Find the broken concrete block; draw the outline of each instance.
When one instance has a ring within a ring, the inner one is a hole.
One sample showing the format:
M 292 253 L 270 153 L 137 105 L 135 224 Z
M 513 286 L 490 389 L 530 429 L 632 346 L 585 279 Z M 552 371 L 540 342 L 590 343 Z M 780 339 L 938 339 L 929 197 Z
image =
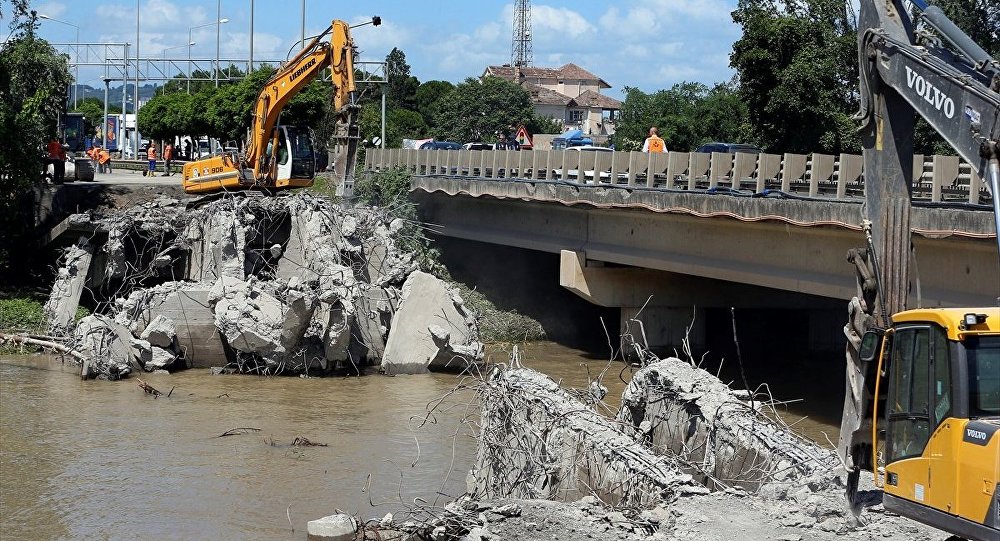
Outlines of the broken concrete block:
M 283 324 L 283 308 L 281 302 L 273 296 L 257 288 L 253 284 L 227 276 L 222 276 L 217 280 L 210 293 L 210 301 L 214 306 L 215 320 L 216 326 L 232 347 L 240 351 L 269 355 L 281 349 L 280 337 Z
M 133 349 L 133 354 L 137 359 L 140 365 L 144 367 L 153 359 L 152 345 L 148 341 L 134 338 L 131 341 L 131 345 Z
M 176 337 L 176 326 L 173 320 L 168 319 L 160 313 L 151 321 L 141 333 L 140 338 L 149 342 L 151 345 L 163 348 L 168 348 L 172 346 Z
M 159 316 L 176 323 L 176 347 L 183 355 L 189 366 L 203 368 L 224 365 L 229 362 L 223 341 L 215 325 L 215 318 L 208 301 L 210 284 L 173 282 L 138 292 L 121 303 L 121 310 L 116 320 L 120 322 L 128 322 L 135 333 L 141 334 L 147 325 Z
M 351 335 L 353 339 L 351 346 L 351 355 L 356 359 L 363 359 L 372 363 L 377 363 L 381 361 L 385 348 L 385 340 L 394 314 L 399 302 L 399 290 L 392 288 L 377 288 L 371 287 L 367 284 L 359 284 L 359 289 L 354 301 L 356 311 L 352 322 Z
M 693 472 L 711 487 L 715 479 L 725 479 L 729 485 L 749 490 L 759 490 L 765 484 L 793 484 L 808 476 L 817 475 L 829 479 L 838 464 L 834 454 L 774 423 L 712 374 L 676 358 L 668 358 L 648 365 L 635 373 L 624 393 L 618 419 L 635 427 L 645 434 L 658 453 L 680 456 L 689 463 L 697 464 L 708 476 Z
M 478 342 L 475 324 L 460 304 L 454 301 L 453 294 L 441 280 L 427 273 L 417 271 L 410 274 L 403 286 L 399 307 L 393 317 L 382 361 L 382 370 L 390 374 L 410 374 L 443 369 L 461 370 L 482 359 L 482 344 Z
M 172 351 L 161 347 L 153 346 L 151 349 L 151 360 L 149 361 L 143 366 L 144 370 L 149 371 L 165 369 L 173 365 L 177 358 L 176 354 Z
M 307 522 L 307 537 L 309 541 L 354 541 L 357 529 L 357 523 L 355 519 L 349 515 L 345 514 L 338 514 Z
M 51 290 L 49 298 L 44 307 L 44 312 L 48 326 L 47 333 L 54 336 L 61 336 L 67 334 L 71 331 L 93 257 L 93 248 L 84 241 L 82 246 L 75 245 L 66 249 L 55 281 Z
M 137 358 L 132 346 L 132 336 L 128 329 L 105 316 L 99 315 L 92 315 L 81 319 L 74 334 L 76 349 L 90 358 L 89 373 L 84 377 L 96 377 L 104 379 L 118 379 L 130 373 L 137 363 Z

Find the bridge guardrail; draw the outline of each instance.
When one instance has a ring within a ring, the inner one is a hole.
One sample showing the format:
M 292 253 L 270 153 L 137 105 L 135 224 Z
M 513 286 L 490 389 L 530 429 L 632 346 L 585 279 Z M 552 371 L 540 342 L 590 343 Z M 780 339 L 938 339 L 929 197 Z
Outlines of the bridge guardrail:
M 746 154 L 669 152 L 663 153 L 619 152 L 584 152 L 573 150 L 493 151 L 455 150 L 367 149 L 364 168 L 367 172 L 402 167 L 413 175 L 446 176 L 488 180 L 514 179 L 532 181 L 555 181 L 611 187 L 734 192 L 750 195 L 776 191 L 806 197 L 848 199 L 864 197 L 863 156 L 851 154 Z M 971 167 L 957 156 L 915 155 L 913 170 L 913 197 L 917 200 L 952 203 L 988 204 L 991 197 L 983 180 Z

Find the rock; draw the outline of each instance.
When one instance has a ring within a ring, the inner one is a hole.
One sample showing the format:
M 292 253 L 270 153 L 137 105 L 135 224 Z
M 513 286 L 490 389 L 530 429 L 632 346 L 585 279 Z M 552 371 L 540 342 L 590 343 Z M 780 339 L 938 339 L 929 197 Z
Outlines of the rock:
M 83 246 L 72 246 L 66 249 L 55 281 L 50 292 L 50 296 L 43 309 L 47 323 L 47 331 L 49 335 L 62 336 L 67 334 L 72 330 L 72 326 L 79 304 L 80 298 L 86 283 L 93 255 L 93 247 L 82 240 Z
M 99 315 L 91 315 L 80 320 L 75 331 L 75 341 L 77 350 L 92 359 L 86 377 L 97 377 L 103 379 L 118 379 L 128 374 L 137 363 L 136 353 L 132 346 L 132 336 L 128 329 L 105 316 Z
M 474 322 L 461 305 L 455 304 L 452 293 L 443 281 L 427 273 L 415 270 L 406 280 L 402 289 L 399 307 L 393 317 L 382 361 L 382 370 L 390 374 L 410 374 L 426 372 L 430 369 L 444 369 L 461 370 L 482 359 L 482 345 L 478 341 Z
M 152 356 L 150 361 L 146 362 L 143 367 L 145 371 L 161 370 L 173 365 L 177 358 L 176 353 L 158 346 L 153 346 L 151 349 Z
M 379 526 L 382 528 L 388 528 L 392 525 L 394 517 L 392 513 L 387 513 L 379 522 Z
M 133 353 L 138 360 L 141 366 L 145 367 L 148 363 L 152 361 L 153 356 L 151 344 L 145 340 L 132 338 L 131 342 Z
M 484 541 L 488 540 L 492 538 L 489 531 L 485 528 L 476 526 L 478 527 L 472 527 L 466 535 L 462 539 L 466 541 Z
M 776 541 L 802 541 L 802 536 L 797 534 L 785 534 L 775 538 Z
M 174 322 L 159 313 L 146 327 L 140 335 L 141 339 L 146 341 L 150 344 L 162 348 L 168 348 L 172 346 L 176 337 L 176 327 Z
M 357 529 L 357 523 L 354 518 L 346 514 L 338 514 L 324 517 L 307 523 L 307 539 L 310 541 L 354 541 Z

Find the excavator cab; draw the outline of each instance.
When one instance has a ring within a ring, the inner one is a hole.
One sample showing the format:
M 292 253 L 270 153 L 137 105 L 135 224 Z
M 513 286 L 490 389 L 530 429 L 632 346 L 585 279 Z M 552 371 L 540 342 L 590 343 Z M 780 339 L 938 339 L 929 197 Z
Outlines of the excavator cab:
M 312 180 L 316 171 L 316 157 L 311 136 L 307 129 L 290 126 L 277 126 L 275 129 L 278 136 L 278 148 L 275 157 L 276 174 L 275 179 L 275 186 L 279 188 L 286 187 L 299 187 L 312 185 Z
M 862 356 L 877 362 L 875 388 L 877 397 L 872 438 L 877 443 L 871 463 L 885 466 L 876 470 L 876 484 L 882 483 L 886 509 L 971 539 L 996 540 L 1000 535 L 1000 434 L 1000 326 L 1000 308 L 971 309 L 915 309 L 894 314 L 892 327 L 884 332 L 870 330 L 863 341 Z

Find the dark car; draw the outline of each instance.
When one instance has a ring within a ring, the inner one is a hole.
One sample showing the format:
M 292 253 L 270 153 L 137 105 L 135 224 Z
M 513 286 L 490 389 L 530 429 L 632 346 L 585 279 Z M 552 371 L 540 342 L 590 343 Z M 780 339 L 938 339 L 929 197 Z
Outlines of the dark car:
M 735 154 L 736 153 L 740 153 L 759 154 L 763 152 L 760 148 L 752 145 L 729 143 L 713 142 L 699 146 L 695 151 L 699 153 L 710 153 L 714 152 Z
M 429 149 L 442 150 L 462 150 L 462 145 L 458 143 L 454 142 L 444 141 L 428 141 L 421 145 L 419 149 L 425 150 Z

